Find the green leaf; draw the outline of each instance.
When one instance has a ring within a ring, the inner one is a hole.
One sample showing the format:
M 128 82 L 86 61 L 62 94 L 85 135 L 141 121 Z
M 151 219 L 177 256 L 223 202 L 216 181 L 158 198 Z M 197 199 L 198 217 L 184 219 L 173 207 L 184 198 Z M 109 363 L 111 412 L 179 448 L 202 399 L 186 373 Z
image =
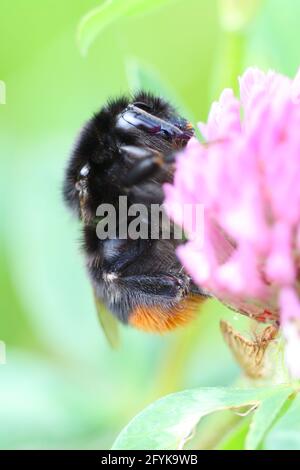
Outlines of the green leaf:
M 188 119 L 193 122 L 194 120 L 190 110 L 188 110 L 178 95 L 160 74 L 154 67 L 142 62 L 135 58 L 131 57 L 126 60 L 126 67 L 128 83 L 130 89 L 132 93 L 141 90 L 149 91 L 158 96 L 160 96 L 171 102 L 176 108 L 178 112 Z
M 298 394 L 285 413 L 280 417 L 276 423 L 270 431 L 267 436 L 264 443 L 264 449 L 271 450 L 300 450 L 300 397 Z
M 249 418 L 245 418 L 247 419 L 243 419 L 226 434 L 225 438 L 223 438 L 216 448 L 218 450 L 244 450 L 246 438 L 249 431 Z
M 263 439 L 266 433 L 272 424 L 275 420 L 286 401 L 291 393 L 291 389 L 278 389 L 274 388 L 274 393 L 269 397 L 262 401 L 261 405 L 255 413 L 252 420 L 250 427 L 249 432 L 246 439 L 246 449 L 251 450 L 257 449 L 260 443 Z
M 89 48 L 96 38 L 107 26 L 120 18 L 133 15 L 147 12 L 149 10 L 162 5 L 171 0 L 106 0 L 99 6 L 93 9 L 82 18 L 78 28 L 78 41 L 81 52 L 85 55 L 88 51 Z
M 243 407 L 248 407 L 259 406 L 267 399 L 282 390 L 291 393 L 291 389 L 285 386 L 274 388 L 243 389 L 225 388 L 204 388 L 185 391 L 170 395 L 159 400 L 148 407 L 133 419 L 129 424 L 121 433 L 115 442 L 112 448 L 117 450 L 132 449 L 155 450 L 178 449 L 182 448 L 196 426 L 203 417 L 217 411 L 228 409 L 237 409 Z

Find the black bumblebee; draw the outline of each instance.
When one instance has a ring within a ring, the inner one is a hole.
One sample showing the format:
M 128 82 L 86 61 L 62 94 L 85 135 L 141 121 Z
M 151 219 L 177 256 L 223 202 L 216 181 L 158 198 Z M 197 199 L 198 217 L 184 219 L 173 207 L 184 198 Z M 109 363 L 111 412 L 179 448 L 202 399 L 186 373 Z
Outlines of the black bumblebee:
M 128 196 L 128 205 L 141 202 L 147 206 L 163 203 L 162 183 L 172 181 L 174 169 L 174 154 L 185 146 L 194 133 L 190 123 L 178 115 L 172 106 L 164 100 L 144 92 L 139 92 L 131 99 L 123 97 L 111 101 L 89 120 L 80 133 L 66 170 L 63 191 L 65 201 L 75 212 L 82 222 L 83 236 L 83 247 L 90 277 L 104 328 L 108 330 L 106 322 L 114 317 L 125 323 L 147 331 L 163 332 L 185 323 L 193 317 L 200 303 L 207 295 L 195 286 L 176 257 L 175 250 L 180 241 L 171 236 L 170 239 L 131 239 L 129 233 L 125 240 L 117 236 L 112 239 L 102 240 L 97 237 L 96 226 L 99 220 L 96 215 L 98 206 L 104 203 L 110 203 L 118 210 L 119 196 Z M 113 315 L 105 313 L 103 303 Z M 147 219 L 145 223 L 150 227 L 151 221 Z

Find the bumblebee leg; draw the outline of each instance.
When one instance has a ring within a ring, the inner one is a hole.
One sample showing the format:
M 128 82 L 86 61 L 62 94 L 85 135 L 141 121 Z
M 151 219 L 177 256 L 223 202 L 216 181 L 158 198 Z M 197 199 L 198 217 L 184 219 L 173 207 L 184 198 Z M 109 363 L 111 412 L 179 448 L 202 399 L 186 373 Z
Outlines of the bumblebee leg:
M 132 170 L 131 169 L 123 180 L 124 184 L 128 187 L 130 187 L 140 183 L 144 181 L 152 176 L 157 172 L 160 167 L 160 165 L 155 156 L 151 156 L 139 162 Z
M 170 300 L 179 299 L 190 293 L 198 297 L 203 297 L 208 298 L 212 296 L 206 291 L 201 289 L 193 284 L 190 278 L 186 274 L 182 273 L 171 274 L 167 273 L 156 273 L 158 274 L 144 275 L 123 276 L 119 278 L 119 283 L 129 289 L 138 290 L 146 295 L 149 295 L 151 302 L 157 296 L 164 296 Z
M 134 166 L 126 175 L 123 179 L 124 184 L 128 187 L 136 185 L 143 182 L 153 175 L 165 165 L 169 164 L 174 162 L 174 156 L 175 155 L 171 154 L 166 157 L 161 152 L 153 150 L 147 149 L 142 149 L 138 147 L 132 146 L 122 146 L 121 149 L 126 158 L 133 163 L 134 161 Z
M 189 290 L 189 279 L 186 277 L 172 276 L 165 274 L 161 274 L 156 276 L 144 276 L 132 278 L 126 280 L 133 290 L 138 299 L 138 303 L 133 305 L 129 313 L 128 322 L 131 325 L 139 329 L 150 332 L 163 333 L 185 324 L 194 319 L 198 311 L 200 303 L 206 298 L 204 296 L 191 294 Z
M 158 273 L 159 274 L 145 275 L 138 275 L 122 277 L 120 279 L 120 283 L 130 289 L 138 290 L 139 292 L 152 297 L 152 301 L 157 296 L 164 296 L 170 299 L 180 298 L 184 295 L 187 294 L 190 283 L 190 279 L 185 275 Z
M 190 280 L 186 275 L 159 273 L 148 275 L 120 276 L 115 282 L 113 291 L 118 293 L 114 299 L 114 303 L 109 305 L 109 308 L 118 316 L 120 320 L 142 330 L 152 332 L 157 332 L 161 333 L 175 328 L 188 322 L 195 317 L 201 302 L 206 299 L 204 295 L 191 293 L 189 288 Z

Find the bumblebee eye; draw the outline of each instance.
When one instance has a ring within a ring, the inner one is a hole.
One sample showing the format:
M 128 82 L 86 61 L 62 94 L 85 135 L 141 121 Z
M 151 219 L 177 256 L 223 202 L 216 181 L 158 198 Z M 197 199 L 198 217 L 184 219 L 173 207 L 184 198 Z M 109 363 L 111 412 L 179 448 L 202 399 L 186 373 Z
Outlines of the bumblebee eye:
M 134 128 L 145 131 L 150 134 L 163 136 L 168 141 L 187 142 L 192 137 L 193 133 L 192 127 L 184 129 L 184 130 L 168 121 L 162 119 L 132 104 L 131 104 L 117 117 L 116 128 L 129 132 Z
M 147 112 L 140 108 L 133 105 L 129 105 L 119 116 L 117 122 L 117 127 L 121 129 L 128 130 L 135 128 L 143 130 L 151 134 L 158 134 L 161 130 L 161 123 L 159 119 Z

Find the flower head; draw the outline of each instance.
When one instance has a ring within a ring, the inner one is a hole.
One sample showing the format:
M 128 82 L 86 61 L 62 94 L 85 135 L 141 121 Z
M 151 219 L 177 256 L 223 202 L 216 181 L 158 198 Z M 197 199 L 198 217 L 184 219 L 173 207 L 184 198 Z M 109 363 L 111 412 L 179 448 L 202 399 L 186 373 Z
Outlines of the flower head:
M 177 157 L 177 166 L 173 185 L 165 185 L 166 203 L 170 216 L 178 223 L 183 223 L 172 208 L 174 202 L 203 204 L 205 209 L 204 243 L 193 232 L 198 228 L 184 227 L 192 239 L 178 249 L 178 256 L 197 283 L 239 311 L 263 321 L 270 319 L 280 321 L 285 337 L 291 346 L 287 350 L 287 360 L 293 373 L 300 377 L 300 355 L 295 357 L 294 350 L 300 351 L 300 277 L 299 273 L 300 249 L 300 71 L 294 81 L 274 72 L 265 73 L 257 69 L 248 69 L 240 79 L 240 99 L 236 98 L 232 90 L 224 90 L 218 103 L 212 105 L 207 124 L 198 125 L 207 144 L 192 139 L 186 149 Z

